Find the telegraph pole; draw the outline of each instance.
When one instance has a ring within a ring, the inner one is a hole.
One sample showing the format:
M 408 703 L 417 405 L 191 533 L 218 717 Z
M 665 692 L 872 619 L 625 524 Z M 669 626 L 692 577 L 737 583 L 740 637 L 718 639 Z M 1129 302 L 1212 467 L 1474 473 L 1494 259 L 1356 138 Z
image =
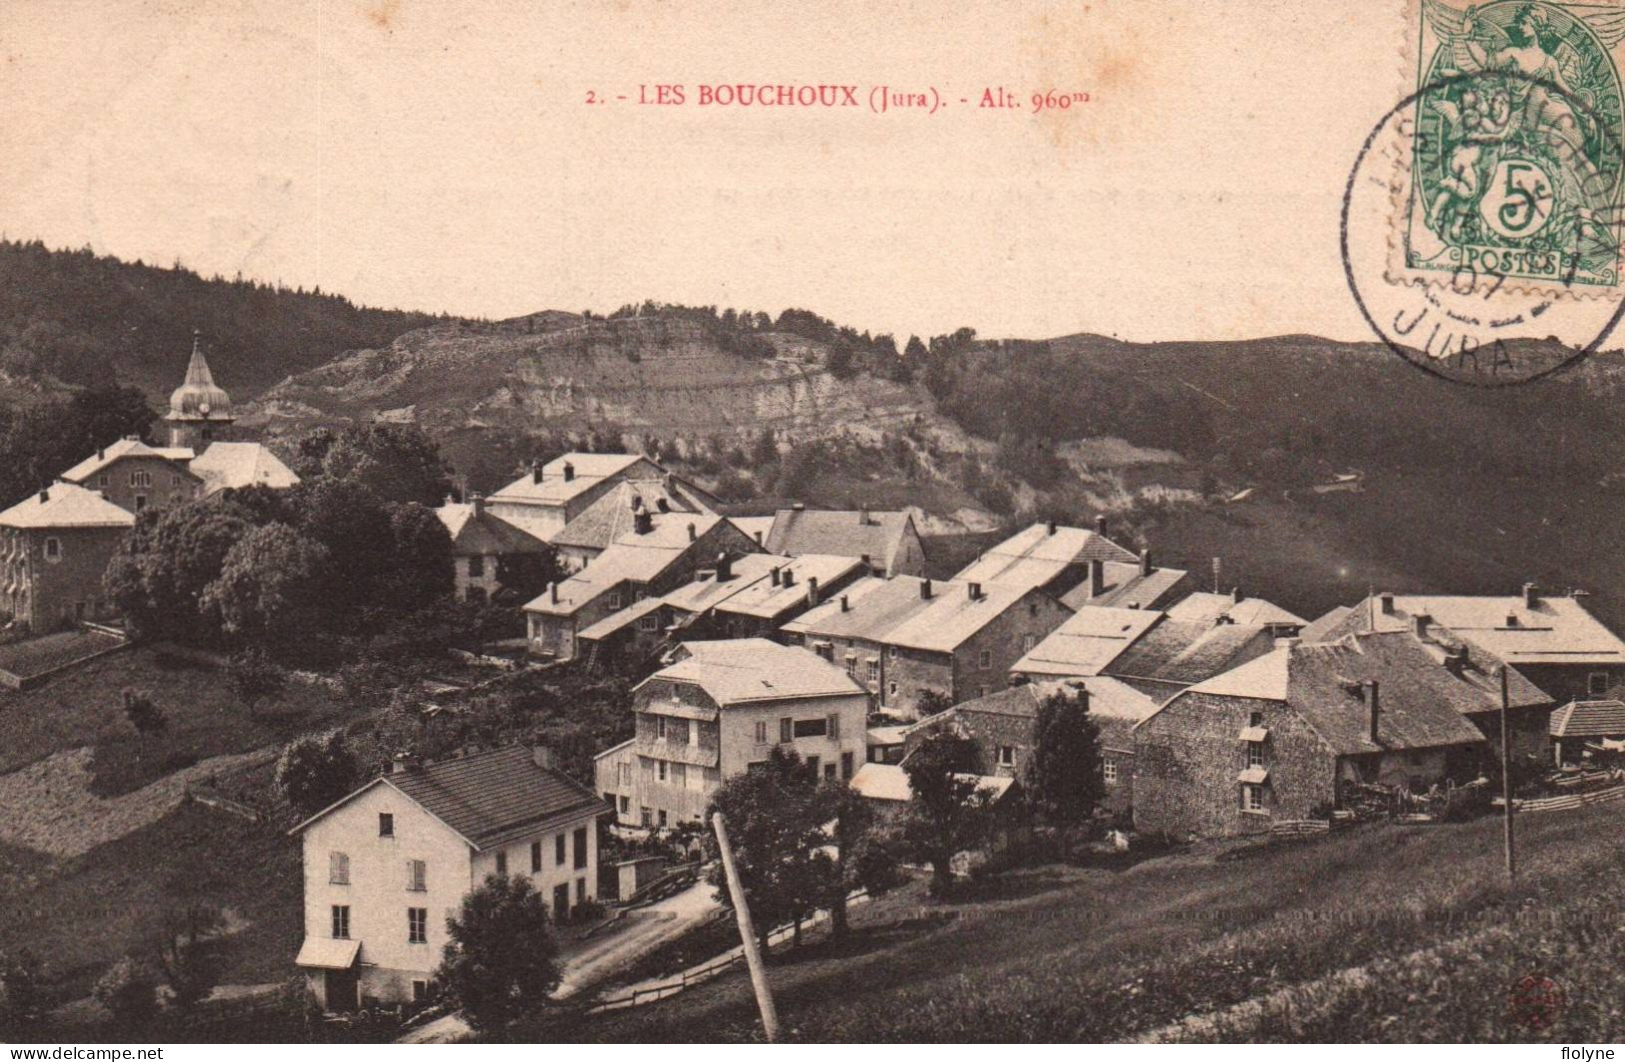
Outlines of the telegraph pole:
M 1515 879 L 1515 861 L 1512 788 L 1510 774 L 1509 715 L 1510 704 L 1508 667 L 1504 664 L 1499 668 L 1501 700 L 1501 761 L 1503 781 L 1505 867 L 1509 883 Z
M 712 819 L 741 938 L 743 950 L 762 1019 L 765 1037 L 770 1044 L 778 1040 L 778 1020 L 751 916 L 727 835 L 723 815 L 716 811 Z

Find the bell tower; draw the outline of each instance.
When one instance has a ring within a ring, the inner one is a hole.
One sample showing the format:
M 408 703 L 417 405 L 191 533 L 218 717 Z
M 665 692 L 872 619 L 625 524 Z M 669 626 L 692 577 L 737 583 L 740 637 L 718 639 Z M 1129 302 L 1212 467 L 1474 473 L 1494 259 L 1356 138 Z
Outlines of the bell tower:
M 231 439 L 235 419 L 229 395 L 215 383 L 201 348 L 201 332 L 194 329 L 192 351 L 184 382 L 170 397 L 169 411 L 165 418 L 168 425 L 168 446 L 176 448 L 188 448 L 199 454 L 213 442 Z

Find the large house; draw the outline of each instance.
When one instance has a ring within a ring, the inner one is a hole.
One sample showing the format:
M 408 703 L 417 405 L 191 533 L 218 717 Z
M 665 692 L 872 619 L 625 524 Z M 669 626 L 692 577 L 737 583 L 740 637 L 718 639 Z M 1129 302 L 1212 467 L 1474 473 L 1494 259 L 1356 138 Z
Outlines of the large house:
M 960 581 L 1013 586 L 1022 589 L 1039 589 L 1059 598 L 1091 578 L 1091 560 L 1139 567 L 1142 557 L 1107 539 L 1105 517 L 1099 517 L 1093 530 L 1059 525 L 1053 522 L 1035 524 L 987 550 L 954 577 Z M 1094 569 L 1097 579 L 1104 575 L 1103 569 Z
M 906 576 L 887 579 L 871 577 L 858 582 L 783 626 L 784 637 L 842 666 L 875 695 L 884 711 L 906 717 L 918 716 L 918 699 L 929 690 L 959 702 L 1007 687 L 1010 667 L 1072 613 L 1043 591 L 1016 586 L 957 581 L 939 582 Z
M 574 572 L 583 568 L 616 541 L 633 530 L 639 512 L 647 512 L 655 525 L 671 521 L 683 521 L 693 514 L 715 514 L 711 495 L 669 473 L 659 479 L 630 479 L 619 481 L 573 518 L 549 540 L 566 572 Z
M 543 751 L 513 746 L 419 767 L 402 757 L 393 769 L 293 828 L 303 845 L 305 938 L 295 961 L 327 1010 L 352 1010 L 370 1000 L 391 1003 L 423 999 L 447 941 L 446 922 L 470 890 L 492 875 L 526 876 L 550 903 L 555 919 L 565 922 L 578 905 L 597 898 L 597 822 L 609 809 L 586 788 L 546 765 Z
M 502 587 L 499 578 L 502 567 L 526 556 L 548 554 L 549 545 L 522 528 L 492 513 L 481 495 L 473 494 L 468 502 L 458 503 L 449 499 L 435 511 L 451 538 L 456 597 L 463 600 L 484 601 L 492 599 Z
M 1060 695 L 1082 698 L 1099 730 L 1106 808 L 1125 813 L 1132 805 L 1133 727 L 1157 708 L 1151 698 L 1118 680 L 1098 675 L 1092 678 L 1022 684 L 959 704 L 908 727 L 904 733 L 904 758 L 930 734 L 945 727 L 976 742 L 981 752 L 981 773 L 1024 779 L 1036 745 L 1036 722 L 1040 706 L 1051 696 Z
M 111 558 L 134 521 L 134 515 L 91 490 L 64 481 L 41 490 L 0 513 L 0 614 L 0 623 L 26 624 L 34 633 L 104 615 L 108 611 L 102 579 Z
M 759 552 L 759 548 L 727 519 L 714 515 L 692 514 L 685 521 L 655 524 L 648 511 L 641 511 L 632 531 L 622 536 L 589 565 L 563 581 L 555 583 L 524 607 L 531 653 L 558 660 L 570 660 L 579 656 L 578 635 L 611 615 L 646 598 L 661 596 L 690 580 L 700 568 L 742 553 Z
M 287 489 L 300 483 L 299 477 L 269 448 L 260 443 L 244 441 L 214 441 L 188 463 L 188 469 L 202 480 L 202 495 L 208 497 L 228 489 L 240 489 L 257 486 L 273 489 Z
M 1087 578 L 1060 596 L 1060 600 L 1070 608 L 1097 607 L 1122 607 L 1138 609 L 1160 609 L 1166 607 L 1183 593 L 1188 580 L 1186 570 L 1158 567 L 1153 564 L 1149 550 L 1142 550 L 1138 562 L 1129 563 L 1091 558 L 1087 563 Z
M 739 520 L 768 552 L 791 557 L 813 554 L 859 557 L 874 575 L 889 577 L 899 575 L 924 576 L 927 556 L 911 510 L 811 510 L 799 506 L 778 510 L 764 530 L 745 517 Z
M 160 448 L 150 446 L 131 435 L 105 447 L 62 473 L 61 480 L 98 492 L 107 500 L 131 513 L 182 504 L 204 495 L 204 481 L 190 466 L 194 452 L 186 448 Z
M 1408 632 L 1352 634 L 1334 643 L 1288 645 L 1178 693 L 1135 727 L 1134 822 L 1138 830 L 1180 837 L 1244 834 L 1269 830 L 1273 822 L 1323 816 L 1343 801 L 1351 785 L 1376 784 L 1420 790 L 1447 779 L 1465 780 L 1476 776 L 1488 746 L 1471 717 L 1498 703 L 1498 688 L 1439 662 Z
M 525 529 L 537 537 L 548 540 L 618 484 L 627 480 L 661 480 L 666 473 L 646 457 L 627 454 L 599 454 L 572 452 L 533 468 L 524 475 L 492 494 L 488 500 L 490 510 L 496 515 Z
M 1329 641 L 1359 631 L 1401 630 L 1414 627 L 1418 617 L 1491 658 L 1512 666 L 1560 705 L 1577 700 L 1600 700 L 1625 696 L 1625 643 L 1587 611 L 1579 596 L 1542 594 L 1534 584 L 1526 584 L 1521 594 L 1510 596 L 1477 596 L 1376 594 L 1324 624 L 1318 620 L 1311 627 L 1316 637 Z
M 865 725 L 870 702 L 868 694 L 842 670 L 806 651 L 757 638 L 708 642 L 683 642 L 676 662 L 644 680 L 634 691 L 635 737 L 600 754 L 595 761 L 596 788 L 614 807 L 621 824 L 657 828 L 700 821 L 714 791 L 726 780 L 767 759 L 775 747 L 794 750 L 813 773 L 821 778 L 850 780 L 865 758 Z

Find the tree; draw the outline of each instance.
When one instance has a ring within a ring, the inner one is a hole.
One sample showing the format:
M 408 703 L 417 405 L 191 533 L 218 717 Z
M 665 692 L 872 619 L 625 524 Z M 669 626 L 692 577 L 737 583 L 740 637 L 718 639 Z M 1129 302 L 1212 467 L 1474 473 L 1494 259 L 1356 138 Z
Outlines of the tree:
M 1069 848 L 1068 831 L 1090 820 L 1104 795 L 1104 785 L 1098 726 L 1089 713 L 1088 691 L 1080 689 L 1073 692 L 1057 691 L 1040 703 L 1035 723 L 1033 755 L 1028 763 L 1024 785 L 1031 807 L 1043 822 L 1062 831 L 1063 858 Z
M 38 1026 L 44 1015 L 46 1007 L 43 962 L 26 946 L 13 957 L 0 953 L 0 1039 L 13 1041 L 26 1040 Z
M 277 667 L 263 649 L 252 648 L 233 657 L 229 673 L 229 678 L 233 691 L 251 715 L 261 703 L 280 694 L 285 687 L 286 677 L 281 668 Z
M 386 580 L 388 600 L 398 609 L 410 611 L 450 601 L 454 590 L 454 575 L 451 538 L 445 525 L 431 509 L 415 502 L 393 506 L 389 514 L 391 539 L 394 555 Z
M 496 576 L 499 588 L 498 595 L 507 604 L 522 605 L 542 594 L 550 583 L 561 580 L 564 576 L 555 551 L 550 548 L 543 552 L 500 554 L 497 559 Z
M 544 1004 L 561 978 L 555 959 L 557 951 L 546 899 L 535 891 L 528 876 L 491 876 L 465 896 L 457 914 L 447 919 L 448 941 L 435 977 L 451 1001 L 462 1009 L 471 1026 L 481 1032 L 499 1032 L 527 1012 Z
M 916 695 L 915 706 L 918 716 L 922 719 L 942 712 L 953 706 L 953 699 L 948 694 L 941 691 L 929 688 L 924 688 Z
M 391 577 L 393 535 L 389 510 L 369 488 L 330 479 L 319 479 L 296 487 L 297 527 L 306 537 L 325 546 L 334 572 L 343 574 L 328 588 L 327 609 L 337 613 L 351 612 L 379 601 L 381 585 Z
M 149 693 L 127 687 L 121 690 L 121 697 L 124 713 L 128 722 L 142 736 L 163 731 L 167 725 L 166 717 L 154 701 Z
M 167 638 L 186 643 L 211 643 L 217 640 L 219 627 L 199 610 L 199 600 L 205 588 L 219 576 L 227 552 L 252 529 L 250 524 L 233 507 L 197 502 L 141 514 L 110 562 L 104 581 L 109 597 L 139 637 Z
M 156 1013 L 155 980 L 150 968 L 138 959 L 126 956 L 113 964 L 96 983 L 93 990 L 93 997 L 107 1009 L 121 1032 L 143 1030 Z
M 320 628 L 329 585 L 327 549 L 286 525 L 275 523 L 254 529 L 226 553 L 219 577 L 205 588 L 200 605 L 218 616 L 222 630 L 244 644 L 275 653 L 295 651 Z
M 221 911 L 210 905 L 188 904 L 181 908 L 166 910 L 161 923 L 161 934 L 156 949 L 160 968 L 171 989 L 173 1003 L 180 1008 L 188 1008 L 205 998 L 218 982 L 219 967 L 215 957 L 209 952 L 206 938 L 220 930 L 224 923 Z
M 302 736 L 285 746 L 277 765 L 275 779 L 283 798 L 304 818 L 340 800 L 354 788 L 357 778 L 357 766 L 341 731 L 335 730 L 322 735 L 313 734 Z
M 325 451 L 321 451 L 320 475 L 326 478 L 365 487 L 383 502 L 403 503 L 414 502 L 429 506 L 440 505 L 452 489 L 450 470 L 431 437 L 415 425 L 387 423 L 347 426 L 328 442 L 325 438 L 313 439 L 309 448 L 314 454 L 326 443 Z M 302 441 L 300 451 L 307 448 Z
M 835 856 L 827 870 L 829 888 L 825 904 L 831 912 L 832 934 L 838 938 L 848 931 L 847 900 L 850 893 L 862 887 L 871 897 L 880 895 L 901 883 L 900 854 L 895 836 L 879 819 L 870 803 L 843 781 L 828 781 L 822 785 L 823 819 L 834 822 Z
M 980 765 L 978 747 L 973 740 L 938 726 L 907 758 L 903 765 L 913 793 L 905 821 L 905 834 L 911 846 L 932 868 L 931 893 L 942 897 L 951 885 L 951 862 L 956 853 L 979 844 L 986 836 L 990 802 L 988 793 L 981 789 L 976 775 Z

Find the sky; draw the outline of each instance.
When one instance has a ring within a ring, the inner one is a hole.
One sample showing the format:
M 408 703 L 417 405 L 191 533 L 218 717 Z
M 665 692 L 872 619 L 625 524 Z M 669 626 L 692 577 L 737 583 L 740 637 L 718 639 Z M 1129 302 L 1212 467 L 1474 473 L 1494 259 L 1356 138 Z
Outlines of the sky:
M 1371 338 L 1346 291 L 1338 250 L 1338 208 L 1363 137 L 1406 90 L 1399 54 L 1406 29 L 1400 0 L 1324 2 L 864 3 L 454 2 L 450 0 L 6 0 L 0 14 L 0 232 L 51 244 L 342 293 L 361 303 L 498 318 L 549 309 L 606 311 L 645 299 L 776 311 L 798 305 L 863 330 L 930 336 L 967 324 L 985 335 L 1040 337 L 1090 331 L 1137 339 L 1228 339 L 1305 332 L 1345 339 Z M 739 83 L 890 85 L 947 99 L 939 112 L 699 106 L 698 85 Z M 984 89 L 1002 87 L 1025 101 L 1034 90 L 1088 91 L 1088 104 L 1046 114 L 974 107 Z M 644 106 L 612 99 L 661 83 L 685 85 L 684 106 Z

